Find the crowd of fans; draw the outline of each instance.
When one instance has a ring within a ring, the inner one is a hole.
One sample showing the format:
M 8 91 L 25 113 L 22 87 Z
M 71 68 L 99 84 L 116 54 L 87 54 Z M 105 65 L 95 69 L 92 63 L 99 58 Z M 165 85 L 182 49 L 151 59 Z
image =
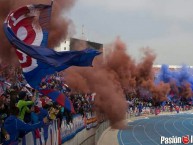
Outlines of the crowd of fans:
M 40 128 L 44 126 L 44 125 L 48 125 L 51 120 L 59 119 L 58 126 L 61 127 L 61 122 L 64 116 L 65 116 L 67 124 L 71 125 L 73 122 L 73 113 L 64 107 L 54 102 L 48 97 L 43 95 L 29 86 L 22 75 L 22 71 L 18 68 L 8 66 L 0 67 L 0 127 L 1 131 L 0 140 L 0 144 L 11 145 L 17 144 L 24 135 L 33 130 L 35 131 L 36 137 L 40 136 Z M 51 75 L 43 79 L 39 87 L 45 89 L 45 88 L 52 89 L 56 90 L 62 93 L 71 100 L 76 114 L 81 114 L 83 119 L 87 112 L 92 112 L 94 107 L 93 106 L 94 94 L 85 94 L 77 93 L 73 91 L 66 85 L 62 75 L 58 74 Z M 172 101 L 168 101 L 156 103 L 151 100 L 144 100 L 137 97 L 132 97 L 132 95 L 125 95 L 128 103 L 128 112 L 134 114 L 135 116 L 139 116 L 145 112 L 159 114 L 160 111 L 177 111 L 178 114 L 180 110 L 189 110 L 192 106 L 182 101 L 178 101 L 178 103 Z
M 132 98 L 134 99 L 128 98 L 130 99 L 126 98 L 128 99 L 127 104 L 128 102 L 128 113 L 136 116 L 140 116 L 142 114 L 153 114 L 157 115 L 161 112 L 171 112 L 176 111 L 178 114 L 181 111 L 186 111 L 191 109 L 192 107 L 192 105 L 186 102 L 186 103 L 182 101 L 174 102 L 176 101 L 167 101 L 161 102 L 154 104 L 153 104 L 152 100 L 146 101 L 148 100 L 144 100 L 137 98 Z
M 5 68 L 0 67 L 0 84 L 0 119 L 1 135 L 0 142 L 6 145 L 11 145 L 17 144 L 24 135 L 33 130 L 35 130 L 36 137 L 40 135 L 40 128 L 48 124 L 50 120 L 58 119 L 59 125 L 58 123 L 59 128 L 61 125 L 61 121 L 65 115 L 67 124 L 73 123 L 73 116 L 72 112 L 59 105 L 46 96 L 44 96 L 37 91 L 29 87 L 26 82 L 19 68 L 10 67 L 6 66 Z M 71 101 L 74 107 L 75 112 L 81 114 L 84 119 L 86 112 L 92 111 L 92 105 L 91 101 L 92 97 L 91 94 L 85 94 L 75 93 L 71 91 L 69 87 L 65 84 L 62 78 L 59 74 L 54 74 L 42 80 L 40 87 L 44 88 L 48 88 L 60 91 L 60 92 L 65 94 Z

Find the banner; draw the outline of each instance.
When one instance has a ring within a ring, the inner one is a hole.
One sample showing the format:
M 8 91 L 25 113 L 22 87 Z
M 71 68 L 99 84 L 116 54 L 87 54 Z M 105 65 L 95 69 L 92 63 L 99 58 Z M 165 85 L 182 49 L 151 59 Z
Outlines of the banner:
M 93 127 L 97 126 L 98 122 L 97 124 L 96 115 L 94 114 L 88 113 L 87 116 L 89 118 L 82 118 L 82 115 L 78 114 L 74 115 L 73 118 L 73 123 L 71 123 L 67 124 L 65 116 L 62 121 L 61 127 L 58 131 L 58 121 L 56 120 L 53 121 L 49 124 L 42 127 L 39 133 L 39 134 L 41 136 L 37 137 L 37 132 L 35 131 L 28 133 L 22 140 L 19 144 L 20 145 L 57 145 L 61 143 L 62 144 L 67 141 L 73 138 L 78 132 L 82 131 L 85 127 L 85 122 L 86 124 L 86 128 L 89 129 Z
M 98 124 L 96 114 L 93 112 L 90 112 L 86 113 L 86 129 L 89 129 L 97 126 Z
M 57 120 L 52 121 L 49 125 L 47 125 L 42 128 L 41 127 L 40 137 L 38 138 L 37 139 L 35 131 L 29 133 L 23 137 L 22 141 L 18 144 L 21 145 L 46 145 L 44 144 L 49 145 L 58 145 L 59 141 L 58 138 L 59 140 L 59 136 L 58 129 Z

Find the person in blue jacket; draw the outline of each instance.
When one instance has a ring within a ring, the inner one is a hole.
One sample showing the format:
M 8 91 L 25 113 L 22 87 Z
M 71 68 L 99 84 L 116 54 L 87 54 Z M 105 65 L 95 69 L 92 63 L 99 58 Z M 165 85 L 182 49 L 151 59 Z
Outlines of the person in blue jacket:
M 142 111 L 143 107 L 142 103 L 139 103 L 138 108 L 138 116 L 140 116 Z
M 26 132 L 26 133 L 41 127 L 48 122 L 48 119 L 46 117 L 41 121 L 37 123 L 33 124 L 28 124 L 23 121 L 19 119 L 18 120 L 19 113 L 19 109 L 17 107 L 13 107 L 11 110 L 10 114 L 12 114 L 5 120 L 4 124 L 4 128 L 10 136 L 10 139 L 5 141 L 4 141 L 3 145 L 18 145 L 18 140 L 20 132 Z

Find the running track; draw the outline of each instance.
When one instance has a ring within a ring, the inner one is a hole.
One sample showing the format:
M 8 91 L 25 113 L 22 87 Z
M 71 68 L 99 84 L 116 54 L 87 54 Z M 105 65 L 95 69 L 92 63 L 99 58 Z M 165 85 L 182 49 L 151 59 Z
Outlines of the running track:
M 156 117 L 154 117 L 142 119 L 137 120 L 128 124 L 128 129 L 124 130 L 120 130 L 118 133 L 118 140 L 120 145 L 159 145 L 160 143 L 160 136 L 170 137 L 175 136 L 182 137 L 180 136 L 189 135 L 193 135 L 193 114 L 189 113 L 190 114 L 186 113 L 188 114 L 163 115 Z

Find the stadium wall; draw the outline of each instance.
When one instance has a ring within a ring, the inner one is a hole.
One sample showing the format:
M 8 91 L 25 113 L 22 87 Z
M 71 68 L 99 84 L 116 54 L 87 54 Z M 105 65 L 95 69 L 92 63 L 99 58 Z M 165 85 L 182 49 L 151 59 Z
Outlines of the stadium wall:
M 73 116 L 73 124 L 67 125 L 66 122 L 66 118 L 63 119 L 61 125 L 60 129 L 58 129 L 58 124 L 59 124 L 57 120 L 52 121 L 49 125 L 44 126 L 39 133 L 36 131 L 28 133 L 27 135 L 23 137 L 22 141 L 19 142 L 19 145 L 56 145 L 60 144 L 65 145 L 92 145 L 96 144 L 101 135 L 106 128 L 108 128 L 109 124 L 108 122 L 103 122 L 98 124 L 96 120 L 96 116 L 89 116 L 89 118 L 82 119 L 82 116 L 78 114 L 78 115 Z

